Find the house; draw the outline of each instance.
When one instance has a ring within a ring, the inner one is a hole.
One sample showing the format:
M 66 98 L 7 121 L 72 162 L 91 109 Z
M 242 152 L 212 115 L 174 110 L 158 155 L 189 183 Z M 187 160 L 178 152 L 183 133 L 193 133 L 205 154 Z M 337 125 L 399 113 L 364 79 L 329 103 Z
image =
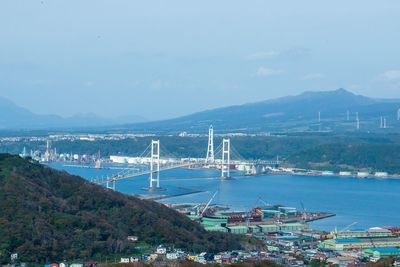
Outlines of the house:
M 206 264 L 207 262 L 205 258 L 206 252 L 203 252 L 201 253 L 196 257 L 195 262 L 201 263 L 202 264 Z
M 97 262 L 91 261 L 89 261 L 85 263 L 85 267 L 96 267 L 97 266 Z
M 197 256 L 195 255 L 187 255 L 186 259 L 190 261 L 195 261 Z
M 158 257 L 158 254 L 150 254 L 147 258 L 147 260 L 151 261 L 155 261 Z
M 138 237 L 136 236 L 128 236 L 127 239 L 129 241 L 134 242 L 138 241 Z
M 138 262 L 139 262 L 139 258 L 134 257 L 130 257 L 130 261 L 131 263 Z
M 352 257 L 338 256 L 340 257 L 332 258 L 328 258 L 327 261 L 328 264 L 336 265 L 340 267 L 347 267 L 349 265 L 355 264 L 356 260 L 356 259 Z
M 222 255 L 218 254 L 215 254 L 214 257 L 214 261 L 220 261 L 222 259 Z
M 313 255 L 310 257 L 311 260 L 314 259 L 321 261 L 323 261 L 327 259 L 327 256 L 325 254 L 321 253 L 317 253 Z
M 160 245 L 160 246 L 157 247 L 156 252 L 158 254 L 166 254 L 167 251 L 165 247 Z
M 130 263 L 130 258 L 121 258 L 120 261 L 120 263 Z
M 166 253 L 166 256 L 167 260 L 177 260 L 178 258 L 178 254 L 176 253 Z
M 224 264 L 228 264 L 232 263 L 232 258 L 228 253 L 226 256 L 225 254 L 222 258 L 222 263 Z

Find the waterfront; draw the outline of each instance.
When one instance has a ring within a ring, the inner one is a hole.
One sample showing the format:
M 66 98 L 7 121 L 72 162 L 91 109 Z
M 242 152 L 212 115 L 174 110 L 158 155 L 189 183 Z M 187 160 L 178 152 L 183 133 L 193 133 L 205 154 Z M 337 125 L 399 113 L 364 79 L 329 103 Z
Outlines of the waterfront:
M 376 226 L 397 225 L 400 221 L 400 209 L 398 205 L 400 201 L 400 180 L 380 179 L 366 179 L 331 176 L 327 177 L 309 176 L 275 175 L 249 176 L 235 176 L 235 179 L 222 181 L 217 178 L 221 173 L 214 170 L 198 170 L 176 169 L 161 173 L 161 186 L 167 188 L 167 192 L 176 192 L 180 187 L 204 191 L 200 193 L 164 199 L 163 201 L 175 203 L 186 202 L 207 202 L 214 192 L 218 190 L 214 203 L 230 205 L 231 209 L 246 210 L 254 206 L 258 197 L 271 204 L 279 204 L 296 207 L 301 210 L 301 201 L 308 211 L 319 211 L 330 212 L 338 214 L 334 217 L 311 223 L 312 227 L 329 231 L 335 228 L 341 229 L 354 222 L 359 222 L 353 228 L 364 228 Z M 148 186 L 148 176 L 142 176 L 118 182 L 116 186 L 116 190 L 129 194 L 143 194 L 147 192 L 141 189 Z M 88 179 L 117 172 L 118 170 L 77 168 L 65 166 L 61 163 L 53 163 L 49 165 L 57 169 L 62 169 L 72 174 L 76 174 Z

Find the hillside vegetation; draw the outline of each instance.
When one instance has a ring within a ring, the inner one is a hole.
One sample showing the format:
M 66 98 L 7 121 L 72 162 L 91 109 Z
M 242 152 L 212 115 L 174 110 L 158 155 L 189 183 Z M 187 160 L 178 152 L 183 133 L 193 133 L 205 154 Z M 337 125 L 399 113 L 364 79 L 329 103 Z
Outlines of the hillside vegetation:
M 231 137 L 231 147 L 240 154 L 240 158 L 236 154 L 232 154 L 233 159 L 273 159 L 278 157 L 291 166 L 302 168 L 308 168 L 328 170 L 357 170 L 386 171 L 390 173 L 400 173 L 400 154 L 396 152 L 400 150 L 400 134 L 370 133 L 350 133 L 344 134 L 322 133 L 300 133 L 287 135 L 269 136 L 239 136 Z M 153 139 L 159 139 L 161 143 L 161 157 L 205 157 L 207 146 L 207 137 L 191 137 L 167 136 L 144 137 L 120 140 L 106 140 L 86 141 L 82 140 L 70 141 L 64 140 L 55 142 L 51 145 L 61 153 L 96 154 L 100 151 L 103 156 L 116 155 L 139 156 Z M 0 151 L 18 154 L 26 147 L 27 151 L 31 149 L 45 151 L 46 147 L 46 142 L 6 142 L 0 143 Z M 222 137 L 215 137 L 214 142 L 216 148 L 221 143 Z M 221 153 L 215 156 L 220 157 Z
M 289 158 L 289 161 L 294 163 L 298 167 L 310 169 L 316 169 L 338 171 L 343 170 L 356 171 L 360 170 L 373 171 L 383 171 L 391 173 L 400 173 L 400 145 L 386 144 L 358 144 L 354 145 L 338 144 L 328 144 L 326 145 L 322 145 L 299 152 Z
M 231 137 L 231 147 L 240 154 L 240 159 L 275 159 L 277 156 L 286 163 L 294 167 L 330 170 L 356 170 L 367 169 L 373 171 L 386 171 L 390 173 L 400 173 L 400 134 L 370 134 L 362 133 L 354 134 L 305 133 L 298 134 L 275 136 L 243 136 Z M 95 154 L 101 151 L 102 156 L 117 155 L 139 156 L 153 139 L 159 139 L 162 145 L 161 152 L 162 157 L 205 157 L 207 146 L 207 137 L 156 136 L 122 140 L 72 141 L 59 141 L 51 143 L 59 152 L 64 153 Z M 46 144 L 42 142 L 21 142 L 17 143 L 0 143 L 0 151 L 5 151 L 13 153 L 20 153 L 25 145 L 28 151 L 31 149 L 44 151 Z M 216 137 L 214 142 L 216 148 L 221 142 L 221 137 Z M 232 159 L 239 159 L 235 152 Z M 218 153 L 217 157 L 222 156 Z
M 127 240 L 127 236 L 132 235 L 138 236 L 140 241 L 151 245 L 168 244 L 194 251 L 221 251 L 241 248 L 240 237 L 227 234 L 206 232 L 201 226 L 191 221 L 186 217 L 156 202 L 140 200 L 134 197 L 127 196 L 90 183 L 79 177 L 56 171 L 33 162 L 6 154 L 0 154 L 0 257 L 2 262 L 6 261 L 11 253 L 18 253 L 22 261 L 31 262 L 44 262 L 52 260 L 75 259 L 88 259 L 120 253 L 132 252 L 132 245 Z

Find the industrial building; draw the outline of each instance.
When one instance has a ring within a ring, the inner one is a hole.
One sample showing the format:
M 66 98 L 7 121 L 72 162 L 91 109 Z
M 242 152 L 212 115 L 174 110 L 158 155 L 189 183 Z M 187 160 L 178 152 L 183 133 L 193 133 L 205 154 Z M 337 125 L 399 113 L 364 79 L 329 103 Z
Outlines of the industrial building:
M 400 247 L 400 238 L 393 235 L 391 231 L 387 229 L 376 227 L 369 229 L 365 231 L 348 231 L 337 233 L 335 238 L 326 240 L 321 243 L 320 248 L 325 249 L 339 251 L 355 249 L 377 248 L 381 248 Z
M 335 234 L 336 238 L 351 238 L 355 237 L 357 238 L 384 237 L 392 237 L 394 236 L 392 232 L 388 229 L 378 227 L 374 227 L 364 231 L 343 231 Z
M 362 253 L 364 258 L 374 258 L 379 259 L 385 257 L 393 256 L 394 257 L 400 256 L 400 248 L 394 247 L 386 247 L 384 248 L 372 248 L 364 249 Z

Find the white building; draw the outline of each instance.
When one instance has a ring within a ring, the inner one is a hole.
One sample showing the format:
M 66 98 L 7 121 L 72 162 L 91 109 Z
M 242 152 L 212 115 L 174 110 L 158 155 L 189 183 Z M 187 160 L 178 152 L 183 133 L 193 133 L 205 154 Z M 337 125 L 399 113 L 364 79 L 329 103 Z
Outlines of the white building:
M 128 236 L 127 239 L 128 241 L 132 241 L 133 242 L 138 241 L 138 237 L 136 236 Z
M 169 260 L 177 260 L 178 258 L 178 254 L 176 253 L 166 253 L 166 258 Z
M 366 178 L 370 175 L 369 174 L 368 172 L 358 172 L 357 175 L 357 177 L 362 178 Z
M 376 177 L 383 178 L 387 177 L 388 175 L 388 173 L 386 172 L 375 172 L 374 176 Z
M 162 246 L 159 246 L 156 251 L 157 254 L 166 254 L 166 248 Z
M 120 263 L 130 263 L 130 258 L 121 258 L 120 261 Z

